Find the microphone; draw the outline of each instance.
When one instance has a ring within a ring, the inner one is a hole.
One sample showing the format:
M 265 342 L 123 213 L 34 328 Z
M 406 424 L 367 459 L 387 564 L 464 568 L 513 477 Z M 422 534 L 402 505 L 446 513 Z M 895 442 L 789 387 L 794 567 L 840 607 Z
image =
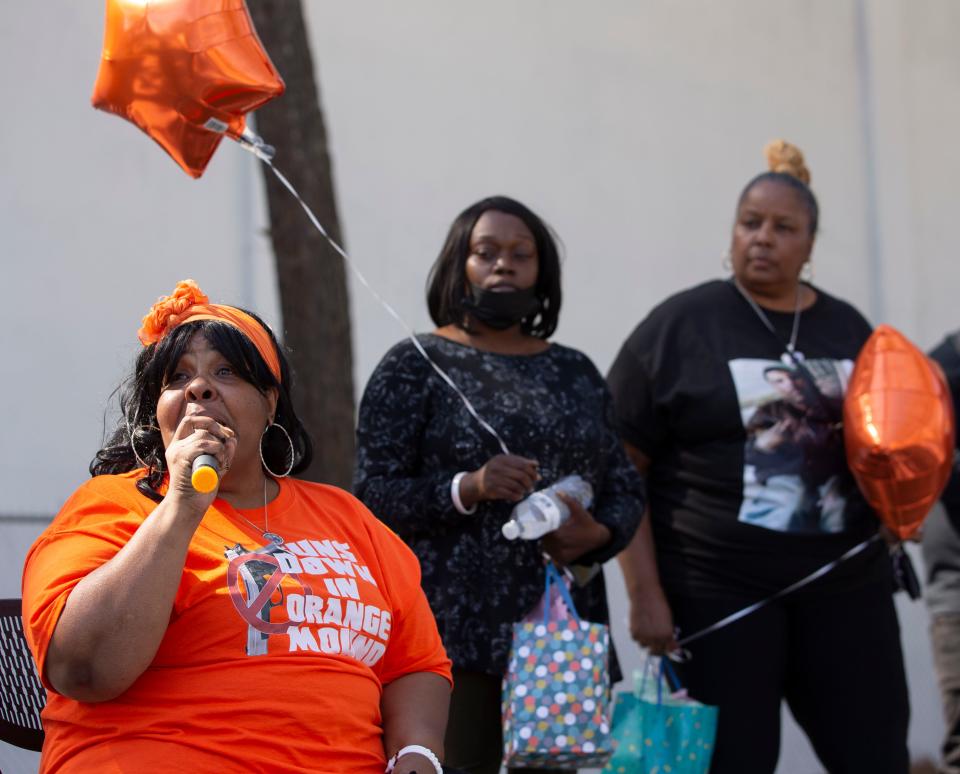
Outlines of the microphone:
M 191 482 L 195 490 L 201 493 L 208 493 L 214 490 L 218 486 L 219 480 L 219 466 L 217 460 L 213 455 L 205 454 L 201 454 L 192 462 L 192 469 Z

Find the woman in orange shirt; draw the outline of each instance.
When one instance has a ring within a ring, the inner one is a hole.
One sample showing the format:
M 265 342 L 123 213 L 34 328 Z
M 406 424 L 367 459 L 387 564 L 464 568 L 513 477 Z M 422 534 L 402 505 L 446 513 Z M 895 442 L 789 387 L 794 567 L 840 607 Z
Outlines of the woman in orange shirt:
M 289 366 L 269 329 L 256 317 L 233 307 L 212 304 L 189 279 L 153 307 L 138 335 L 145 346 L 122 392 L 119 426 L 90 466 L 93 477 L 76 491 L 28 554 L 23 583 L 25 629 L 49 697 L 43 717 L 46 736 L 41 767 L 44 772 L 234 771 L 439 773 L 450 688 L 450 667 L 419 581 L 419 566 L 412 552 L 349 494 L 336 488 L 285 477 L 309 465 L 312 446 L 292 407 Z M 220 472 L 211 492 L 198 492 L 192 482 L 193 462 L 209 454 Z

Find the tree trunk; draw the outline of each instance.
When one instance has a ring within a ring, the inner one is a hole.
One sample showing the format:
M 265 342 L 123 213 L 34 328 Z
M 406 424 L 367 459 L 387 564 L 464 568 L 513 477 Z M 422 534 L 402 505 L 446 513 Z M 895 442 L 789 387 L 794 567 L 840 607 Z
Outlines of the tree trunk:
M 283 321 L 283 341 L 290 351 L 296 409 L 315 442 L 314 462 L 301 477 L 349 487 L 352 479 L 354 444 L 354 404 L 349 309 L 344 263 L 311 224 L 297 202 L 268 169 L 263 166 Z M 334 240 L 343 245 L 337 213 L 327 138 L 300 0 L 249 0 L 248 7 L 260 39 L 286 84 L 286 93 L 256 112 L 256 129 L 266 142 L 277 147 L 275 163 L 309 205 Z

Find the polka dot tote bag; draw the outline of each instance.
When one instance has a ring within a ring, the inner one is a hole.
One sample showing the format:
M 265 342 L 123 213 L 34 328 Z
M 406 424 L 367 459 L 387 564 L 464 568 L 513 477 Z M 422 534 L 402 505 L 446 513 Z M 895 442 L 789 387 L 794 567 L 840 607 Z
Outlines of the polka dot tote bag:
M 510 767 L 548 768 L 602 768 L 609 758 L 611 753 L 609 719 L 609 682 L 608 667 L 609 633 L 606 625 L 582 621 L 577 615 L 565 583 L 553 564 L 548 564 L 542 618 L 514 624 L 512 648 L 503 687 L 503 708 L 505 764 Z M 566 605 L 554 603 L 552 594 L 559 594 Z

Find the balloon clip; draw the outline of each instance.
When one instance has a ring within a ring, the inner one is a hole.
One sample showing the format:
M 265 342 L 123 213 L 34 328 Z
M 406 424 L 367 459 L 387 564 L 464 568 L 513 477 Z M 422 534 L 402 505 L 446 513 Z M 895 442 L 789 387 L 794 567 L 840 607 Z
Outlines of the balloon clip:
M 203 125 L 206 130 L 220 134 L 224 134 L 229 128 L 228 124 L 214 117 L 210 117 Z
M 249 127 L 245 127 L 243 132 L 239 136 L 235 138 L 240 145 L 252 153 L 263 161 L 270 162 L 275 155 L 275 147 L 265 143 L 261 137 L 254 132 Z

